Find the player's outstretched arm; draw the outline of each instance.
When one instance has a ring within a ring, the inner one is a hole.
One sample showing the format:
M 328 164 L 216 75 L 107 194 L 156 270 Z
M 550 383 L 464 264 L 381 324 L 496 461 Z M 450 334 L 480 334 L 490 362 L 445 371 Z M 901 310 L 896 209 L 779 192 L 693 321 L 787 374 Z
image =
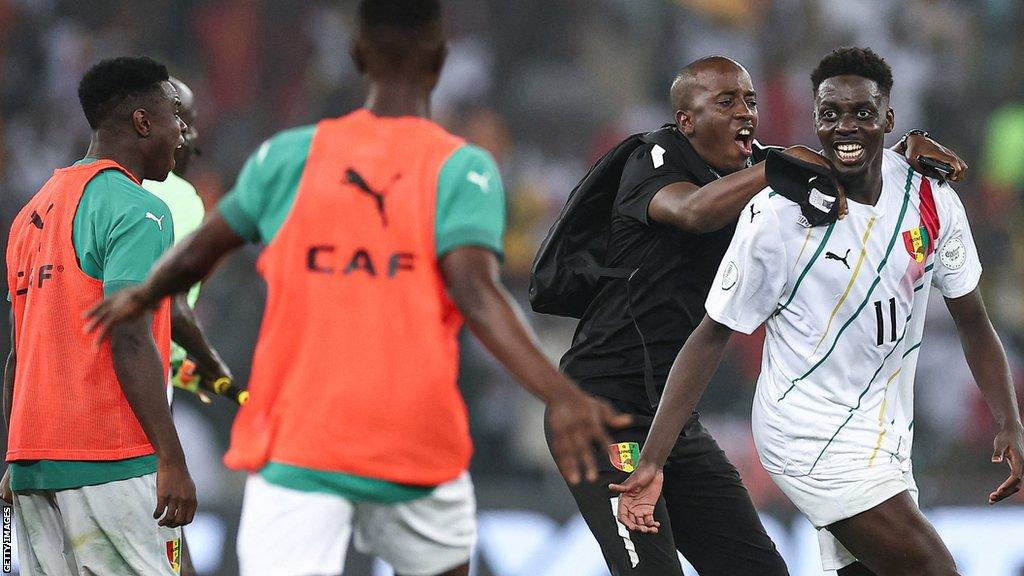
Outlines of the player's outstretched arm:
M 683 427 L 693 411 L 716 370 L 733 330 L 705 315 L 702 322 L 687 340 L 674 362 L 667 379 L 664 393 L 641 453 L 637 468 L 625 482 L 608 486 L 612 491 L 620 493 L 618 515 L 620 520 L 628 529 L 644 532 L 657 532 L 660 524 L 654 520 L 653 511 L 661 492 L 661 471 Z
M 909 133 L 896 144 L 891 149 L 904 156 L 915 170 L 927 176 L 940 179 L 946 179 L 953 182 L 958 182 L 963 179 L 969 167 L 955 152 L 926 136 L 919 133 Z M 949 176 L 945 176 L 933 168 L 921 165 L 917 160 L 921 155 L 947 164 L 954 170 Z
M 1024 465 L 1024 441 L 1022 437 L 1022 423 L 1017 403 L 1013 381 L 1003 346 L 990 321 L 979 290 L 975 288 L 972 292 L 958 298 L 946 298 L 946 304 L 955 322 L 968 365 L 1000 429 L 994 441 L 993 462 L 1007 462 L 1011 470 L 1010 475 L 998 488 L 989 495 L 989 503 L 993 504 L 1019 491 L 1021 487 L 1022 469 Z
M 195 487 L 187 469 L 185 459 L 164 392 L 165 374 L 157 347 L 151 331 L 152 315 L 145 312 L 139 319 L 124 322 L 111 329 L 111 351 L 114 369 L 125 397 L 154 449 L 158 458 L 157 479 L 157 500 L 154 518 L 160 518 L 159 525 L 174 527 L 191 523 L 197 505 Z
M 112 326 L 139 318 L 145 312 L 156 308 L 164 297 L 183 292 L 210 273 L 220 258 L 245 243 L 229 226 L 216 208 L 211 211 L 198 229 L 173 247 L 158 260 L 145 282 L 137 286 L 119 291 L 88 311 L 89 322 L 86 327 L 89 332 L 99 330 L 98 340 L 103 341 L 109 334 Z
M 464 317 L 467 325 L 490 352 L 513 374 L 523 387 L 543 401 L 548 406 L 548 421 L 552 436 L 552 451 L 559 470 L 570 484 L 577 484 L 583 475 L 589 482 L 597 479 L 595 448 L 602 453 L 611 442 L 605 427 L 620 427 L 628 425 L 632 419 L 627 415 L 617 414 L 608 406 L 583 392 L 551 363 L 539 348 L 535 334 L 526 322 L 520 309 L 509 296 L 501 282 L 497 258 L 490 250 L 474 247 L 460 247 L 445 255 L 439 262 L 448 293 Z
M 689 182 L 675 182 L 659 190 L 652 198 L 648 207 L 648 215 L 654 221 L 693 233 L 706 233 L 718 230 L 735 221 L 743 209 L 756 194 L 768 186 L 764 161 L 750 167 L 722 177 L 702 187 Z M 818 164 L 830 170 L 832 166 L 827 159 L 805 146 L 794 146 L 786 149 L 786 153 L 808 162 Z M 838 185 L 839 192 L 839 214 L 842 219 L 847 213 L 846 197 Z

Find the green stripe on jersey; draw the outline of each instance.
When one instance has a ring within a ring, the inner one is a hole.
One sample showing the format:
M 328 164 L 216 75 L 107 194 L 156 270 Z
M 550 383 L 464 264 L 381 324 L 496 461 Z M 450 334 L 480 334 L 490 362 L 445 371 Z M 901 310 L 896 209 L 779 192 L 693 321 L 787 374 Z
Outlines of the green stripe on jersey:
M 836 223 L 834 220 L 828 227 L 814 254 L 808 262 L 795 284 L 790 296 L 787 300 L 776 312 L 777 315 L 790 304 L 795 296 L 803 280 L 827 244 L 827 242 L 834 229 Z
M 851 316 L 838 331 L 834 340 L 828 351 L 805 373 L 792 381 L 791 385 L 777 401 L 782 401 L 795 386 L 798 381 L 803 380 L 823 364 L 835 349 L 843 332 L 850 326 L 867 304 L 874 290 L 880 282 L 880 275 L 881 271 L 887 263 L 900 232 L 908 208 L 910 197 L 910 191 L 914 170 L 909 168 L 905 186 L 904 199 L 898 220 L 884 256 L 876 269 L 876 276 L 862 302 Z
M 852 418 L 853 413 L 859 409 L 862 399 L 866 394 L 870 387 L 881 371 L 889 357 L 893 354 L 905 337 L 912 315 L 912 313 L 906 317 L 902 334 L 882 360 L 880 364 L 869 380 L 867 385 L 858 398 L 856 406 L 849 409 L 849 414 L 847 418 L 837 429 L 819 453 L 811 467 L 808 471 L 808 475 L 812 471 L 826 450 L 838 434 Z M 902 356 L 906 358 L 906 353 Z

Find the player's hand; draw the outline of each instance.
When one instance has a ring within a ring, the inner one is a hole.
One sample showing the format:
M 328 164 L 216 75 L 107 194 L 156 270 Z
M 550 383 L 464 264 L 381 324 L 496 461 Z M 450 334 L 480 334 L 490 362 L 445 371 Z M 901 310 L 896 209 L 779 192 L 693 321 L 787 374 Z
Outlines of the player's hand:
M 141 287 L 127 288 L 107 297 L 102 301 L 88 310 L 84 315 L 88 320 L 85 331 L 90 333 L 99 330 L 96 340 L 97 344 L 106 339 L 114 325 L 134 320 L 139 318 L 150 309 L 155 309 L 157 305 L 147 302 Z
M 994 450 L 992 458 L 992 462 L 996 463 L 1006 461 L 1010 468 L 1010 475 L 996 490 L 989 495 L 989 504 L 993 504 L 1006 498 L 1017 492 L 1021 489 L 1022 475 L 1022 467 L 1024 467 L 1024 440 L 1022 440 L 1022 429 L 1018 427 L 1002 430 L 994 439 Z
M 644 463 L 642 460 L 636 470 L 621 484 L 610 484 L 609 489 L 620 494 L 617 515 L 620 522 L 630 530 L 645 533 L 658 533 L 661 524 L 654 517 L 654 509 L 661 495 L 663 480 L 663 469 Z
M 839 203 L 838 214 L 839 219 L 845 218 L 849 210 L 844 188 L 840 182 L 834 177 L 834 167 L 829 159 L 808 147 L 800 145 L 796 145 L 786 148 L 784 152 L 789 155 L 805 162 L 817 165 L 827 169 L 830 173 L 832 182 L 838 194 L 837 202 Z
M 13 505 L 13 493 L 10 486 L 10 467 L 8 467 L 0 480 L 0 497 L 7 505 Z
M 598 475 L 598 471 L 595 453 L 605 453 L 608 446 L 614 442 L 607 432 L 607 428 L 621 428 L 630 424 L 633 418 L 629 415 L 617 413 L 604 403 L 574 388 L 575 392 L 561 397 L 548 405 L 548 426 L 551 436 L 551 449 L 557 467 L 568 483 L 574 485 L 581 481 L 581 469 L 588 482 L 596 482 Z
M 157 470 L 157 504 L 153 515 L 153 519 L 159 519 L 158 525 L 172 528 L 185 525 L 192 522 L 197 506 L 197 502 L 195 486 L 184 463 L 178 464 L 169 464 L 159 463 Z
M 907 138 L 907 148 L 905 156 L 912 167 L 917 171 L 927 176 L 940 179 L 944 179 L 954 182 L 962 181 L 969 167 L 955 152 L 920 134 L 914 134 Z M 949 164 L 954 169 L 948 177 L 931 168 L 920 165 L 917 160 L 920 155 Z

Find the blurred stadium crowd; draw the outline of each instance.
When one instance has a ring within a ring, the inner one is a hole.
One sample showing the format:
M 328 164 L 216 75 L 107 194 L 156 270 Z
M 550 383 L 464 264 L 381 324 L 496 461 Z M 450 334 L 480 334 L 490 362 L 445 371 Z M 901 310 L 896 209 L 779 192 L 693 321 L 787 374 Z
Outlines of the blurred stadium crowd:
M 569 191 L 594 159 L 629 133 L 653 129 L 672 120 L 667 87 L 680 66 L 709 53 L 733 57 L 747 67 L 759 92 L 761 143 L 817 145 L 811 126 L 809 71 L 823 54 L 839 45 L 871 46 L 894 67 L 895 138 L 910 128 L 924 128 L 971 164 L 971 173 L 958 190 L 969 214 L 985 268 L 983 290 L 1020 382 L 1024 381 L 1024 307 L 1021 296 L 1024 261 L 1024 34 L 1024 3 L 1017 0 L 525 0 L 451 0 L 446 3 L 451 55 L 433 102 L 433 114 L 448 128 L 490 151 L 499 161 L 508 190 L 509 215 L 504 273 L 517 298 L 524 301 L 532 256 Z M 162 61 L 197 92 L 201 154 L 188 175 L 210 206 L 230 188 L 245 157 L 275 131 L 347 112 L 362 103 L 363 87 L 347 55 L 355 2 L 262 0 L 149 0 L 145 3 L 105 0 L 0 0 L 0 224 L 5 232 L 15 213 L 53 170 L 83 156 L 89 134 L 76 97 L 77 82 L 91 63 L 118 54 L 148 54 Z M 934 301 L 918 373 L 915 466 L 923 506 L 981 504 L 1006 471 L 988 463 L 994 426 L 966 366 L 945 307 Z M 573 507 L 542 442 L 540 410 L 467 335 L 461 382 L 470 410 L 477 446 L 473 469 L 481 508 L 532 508 L 564 520 Z M 736 340 L 702 405 L 707 424 L 740 469 L 758 505 L 785 519 L 793 512 L 758 465 L 748 429 L 750 401 L 760 362 L 760 336 Z M 263 288 L 253 269 L 256 251 L 250 250 L 227 261 L 205 287 L 198 311 L 212 339 L 243 384 L 262 310 Z M 232 543 L 242 480 L 219 466 L 234 410 L 225 402 L 202 406 L 188 402 L 176 413 L 199 489 L 200 508 L 222 517 Z M 531 316 L 552 356 L 559 356 L 571 339 L 574 323 L 537 315 Z M 6 313 L 0 316 L 0 350 L 8 350 L 10 332 Z

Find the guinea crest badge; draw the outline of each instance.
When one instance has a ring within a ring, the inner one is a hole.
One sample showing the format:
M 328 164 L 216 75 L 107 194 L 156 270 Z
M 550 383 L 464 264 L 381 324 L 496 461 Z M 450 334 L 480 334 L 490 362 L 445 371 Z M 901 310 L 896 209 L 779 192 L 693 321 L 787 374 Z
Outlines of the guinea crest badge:
M 928 255 L 931 242 L 928 230 L 925 226 L 920 226 L 903 232 L 902 235 L 905 246 L 910 256 L 918 263 L 923 263 Z
M 634 442 L 622 442 L 609 445 L 609 455 L 611 463 L 615 468 L 627 473 L 633 472 L 639 459 L 640 448 L 638 443 Z
M 176 574 L 180 574 L 181 564 L 181 538 L 165 541 L 167 559 L 172 570 Z

